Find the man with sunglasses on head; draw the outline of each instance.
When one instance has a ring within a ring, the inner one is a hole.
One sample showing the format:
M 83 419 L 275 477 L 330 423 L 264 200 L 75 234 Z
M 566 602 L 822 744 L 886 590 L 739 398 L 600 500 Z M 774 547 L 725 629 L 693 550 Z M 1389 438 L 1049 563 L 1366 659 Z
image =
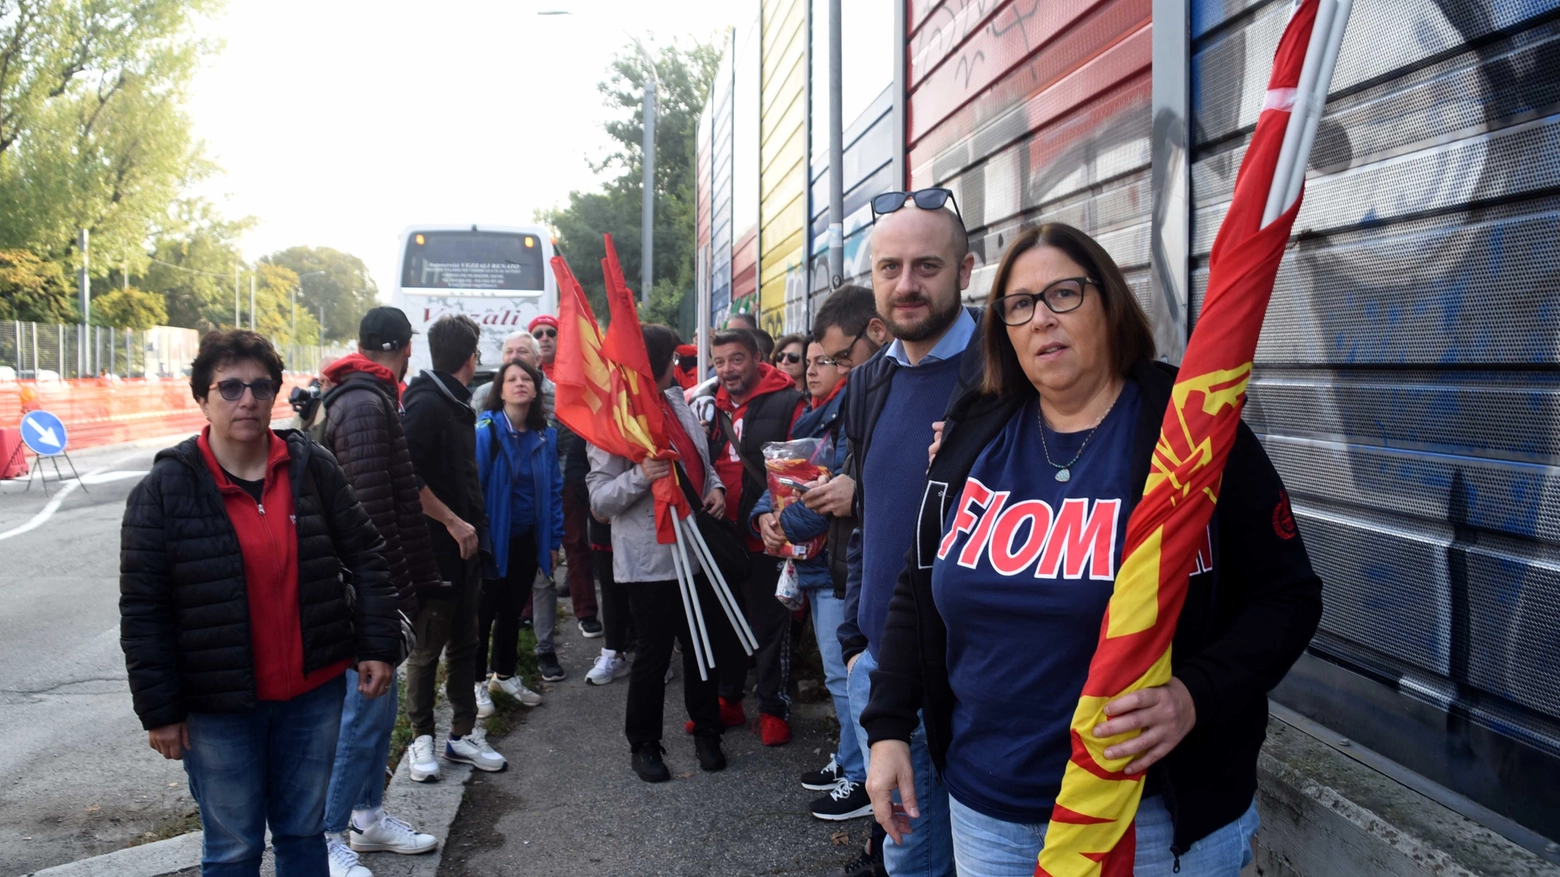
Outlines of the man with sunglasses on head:
M 414 331 L 404 312 L 391 306 L 369 309 L 360 322 L 358 352 L 335 361 L 323 371 L 332 388 L 323 396 L 324 424 L 321 443 L 334 454 L 360 502 L 384 540 L 384 553 L 406 623 L 418 617 L 421 599 L 442 596 L 446 590 L 433 556 L 431 539 L 419 497 L 419 487 L 400 414 L 401 383 L 408 368 Z M 435 848 L 438 840 L 383 812 L 383 766 L 387 760 L 397 712 L 396 680 L 393 676 L 387 696 L 368 700 L 357 689 L 355 671 L 348 669 L 348 682 L 325 816 L 325 830 L 332 877 L 372 877 L 357 859 L 360 852 L 385 851 L 407 854 L 427 853 Z
M 932 444 L 935 426 L 958 398 L 981 382 L 984 367 L 978 330 L 982 311 L 960 304 L 976 262 L 953 193 L 945 188 L 879 194 L 873 199 L 872 284 L 878 314 L 895 340 L 871 359 L 852 368 L 849 378 L 845 429 L 848 446 L 846 475 L 807 493 L 807 506 L 836 516 L 854 511 L 861 525 L 846 551 L 848 571 L 845 616 L 838 633 L 847 667 L 847 687 L 857 738 L 870 760 L 870 743 L 859 721 L 870 699 L 871 674 L 876 668 L 875 650 L 882 639 L 890 600 L 911 546 L 925 475 L 925 458 L 917 451 Z M 883 843 L 884 863 L 891 877 L 943 877 L 954 873 L 947 793 L 936 774 L 922 726 L 913 733 L 911 751 L 918 799 L 905 807 L 911 828 L 902 843 Z

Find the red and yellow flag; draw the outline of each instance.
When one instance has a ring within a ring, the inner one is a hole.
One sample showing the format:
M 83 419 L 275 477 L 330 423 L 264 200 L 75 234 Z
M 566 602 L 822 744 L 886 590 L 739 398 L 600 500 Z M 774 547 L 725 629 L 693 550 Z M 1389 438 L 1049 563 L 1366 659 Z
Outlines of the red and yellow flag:
M 1071 725 L 1072 751 L 1036 868 L 1036 877 L 1121 877 L 1132 874 L 1135 849 L 1133 821 L 1142 793 L 1142 775 L 1122 772 L 1132 758 L 1107 759 L 1102 751 L 1134 735 L 1095 739 L 1092 729 L 1107 720 L 1104 705 L 1133 691 L 1165 685 L 1171 677 L 1171 645 L 1197 553 L 1217 502 L 1224 465 L 1234 443 L 1260 331 L 1280 263 L 1300 202 L 1264 229 L 1261 222 L 1316 14 L 1317 0 L 1305 0 L 1297 8 L 1279 45 L 1266 103 L 1238 175 L 1233 201 L 1212 250 L 1207 295 L 1172 391 L 1141 502 L 1129 520 L 1123 560 L 1101 628 L 1100 640 Z
M 674 459 L 665 432 L 665 424 L 632 293 L 627 287 L 609 234 L 603 266 L 612 321 L 603 335 L 581 286 L 561 256 L 552 257 L 552 265 L 559 289 L 559 335 L 553 380 L 556 385 L 555 416 L 583 439 L 597 447 L 637 463 L 649 457 Z M 654 481 L 658 542 L 671 545 L 676 539 L 671 516 L 686 517 L 690 509 L 673 477 Z

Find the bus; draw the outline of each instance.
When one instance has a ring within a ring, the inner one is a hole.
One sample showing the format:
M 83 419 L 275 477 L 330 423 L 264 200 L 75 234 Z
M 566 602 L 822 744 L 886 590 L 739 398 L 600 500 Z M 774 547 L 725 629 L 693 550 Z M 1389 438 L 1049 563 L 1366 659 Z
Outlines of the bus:
M 524 330 L 535 316 L 557 313 L 558 288 L 550 266 L 553 246 L 548 229 L 536 225 L 486 226 L 422 225 L 405 228 L 399 239 L 399 270 L 392 303 L 404 311 L 420 338 L 414 342 L 411 374 L 431 367 L 426 338 L 428 327 L 443 315 L 455 313 L 470 316 L 482 329 L 479 372 L 491 372 L 498 367 L 504 338 L 516 330 Z

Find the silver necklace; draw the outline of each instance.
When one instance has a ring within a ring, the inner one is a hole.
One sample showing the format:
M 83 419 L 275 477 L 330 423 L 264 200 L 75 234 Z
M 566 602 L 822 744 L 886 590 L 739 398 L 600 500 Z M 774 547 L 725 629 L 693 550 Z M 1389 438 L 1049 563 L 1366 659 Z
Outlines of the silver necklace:
M 1120 396 L 1119 390 L 1117 395 L 1111 404 L 1096 422 L 1072 459 L 1064 464 L 1057 464 L 1050 458 L 1045 436 L 1046 423 L 1042 412 L 1037 411 L 1037 419 L 1041 428 L 1042 447 L 1047 463 L 1057 470 L 1053 476 L 1057 482 L 1065 483 L 1070 481 L 1071 475 L 1070 468 L 1077 463 L 1087 446 L 1091 441 L 1100 426 L 1113 409 Z

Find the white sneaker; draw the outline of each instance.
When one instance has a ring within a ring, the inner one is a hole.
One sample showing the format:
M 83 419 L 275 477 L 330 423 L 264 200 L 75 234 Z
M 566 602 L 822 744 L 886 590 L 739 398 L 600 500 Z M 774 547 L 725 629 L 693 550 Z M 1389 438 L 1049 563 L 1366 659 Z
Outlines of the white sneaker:
M 481 719 L 489 717 L 494 714 L 495 708 L 487 684 L 479 681 L 475 686 L 475 693 L 477 712 L 477 717 Z
M 355 821 L 349 823 L 348 838 L 351 849 L 357 852 L 368 852 L 387 851 L 405 855 L 426 853 L 435 849 L 438 842 L 434 836 L 417 832 L 410 824 L 384 813 L 374 824 L 360 830 Z
M 338 835 L 327 833 L 326 837 L 328 861 L 330 877 L 373 877 L 372 872 L 361 864 L 359 857 Z
M 596 685 L 605 685 L 627 674 L 630 668 L 626 660 L 613 650 L 603 649 L 595 662 L 594 666 L 586 675 L 586 683 Z
M 469 764 L 476 769 L 492 772 L 503 771 L 507 766 L 507 760 L 491 748 L 485 738 L 485 729 L 478 727 L 458 740 L 451 738 L 447 740 L 444 756 L 447 761 Z
M 439 779 L 440 767 L 435 755 L 435 743 L 432 735 L 423 735 L 414 739 L 409 749 L 409 770 L 411 779 L 418 782 L 433 782 Z
M 519 676 L 512 676 L 506 679 L 501 679 L 495 674 L 488 684 L 488 688 L 492 691 L 500 691 L 517 700 L 523 705 L 529 707 L 534 707 L 542 703 L 541 695 L 527 688 Z

